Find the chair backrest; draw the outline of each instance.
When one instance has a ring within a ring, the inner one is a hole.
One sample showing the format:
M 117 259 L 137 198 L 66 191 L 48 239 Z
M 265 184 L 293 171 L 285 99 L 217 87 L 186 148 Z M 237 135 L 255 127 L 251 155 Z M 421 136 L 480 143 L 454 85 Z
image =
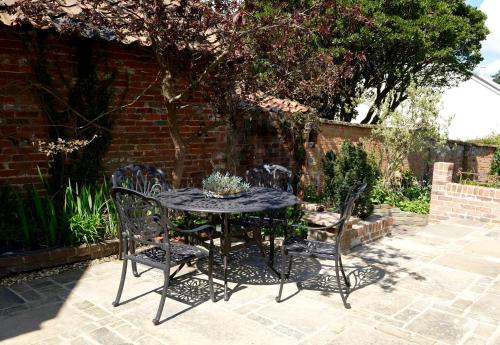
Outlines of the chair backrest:
M 112 183 L 113 187 L 121 187 L 136 191 L 146 195 L 155 195 L 161 192 L 171 189 L 170 185 L 167 182 L 163 171 L 149 164 L 130 164 L 115 171 L 112 176 Z
M 164 210 L 157 198 L 147 196 L 137 191 L 121 187 L 113 187 L 111 191 L 112 198 L 116 208 L 119 220 L 121 232 L 129 238 L 141 243 L 148 244 L 153 243 L 155 238 L 163 235 L 163 242 L 168 244 L 167 220 Z
M 365 192 L 367 185 L 366 183 L 359 187 L 352 187 L 348 193 L 342 206 L 341 207 L 341 213 L 340 218 L 338 223 L 337 242 L 338 247 L 340 247 L 340 242 L 347 226 L 352 213 L 358 199 Z
M 286 168 L 280 165 L 272 164 L 266 164 L 262 165 L 256 166 L 251 169 L 247 170 L 246 175 L 246 180 L 251 186 L 258 187 L 264 187 L 277 189 L 293 193 L 292 182 L 292 172 Z

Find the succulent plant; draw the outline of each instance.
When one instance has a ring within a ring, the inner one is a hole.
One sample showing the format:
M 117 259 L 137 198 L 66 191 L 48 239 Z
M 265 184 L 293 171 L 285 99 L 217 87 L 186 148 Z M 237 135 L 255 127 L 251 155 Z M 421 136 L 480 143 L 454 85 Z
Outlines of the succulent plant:
M 217 171 L 210 175 L 205 178 L 202 183 L 204 191 L 207 196 L 214 197 L 223 197 L 234 196 L 247 191 L 250 187 L 249 183 L 244 182 L 242 178 L 238 176 L 233 176 L 226 172 L 225 174 Z

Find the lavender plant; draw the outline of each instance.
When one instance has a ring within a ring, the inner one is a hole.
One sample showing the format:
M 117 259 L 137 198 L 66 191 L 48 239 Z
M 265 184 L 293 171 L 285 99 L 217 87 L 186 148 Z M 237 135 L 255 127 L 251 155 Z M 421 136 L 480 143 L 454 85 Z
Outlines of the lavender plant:
M 227 172 L 224 174 L 219 171 L 216 171 L 210 175 L 205 178 L 202 183 L 204 191 L 207 196 L 219 198 L 230 196 L 235 196 L 240 194 L 246 191 L 250 188 L 249 184 L 243 181 L 241 177 L 231 175 Z

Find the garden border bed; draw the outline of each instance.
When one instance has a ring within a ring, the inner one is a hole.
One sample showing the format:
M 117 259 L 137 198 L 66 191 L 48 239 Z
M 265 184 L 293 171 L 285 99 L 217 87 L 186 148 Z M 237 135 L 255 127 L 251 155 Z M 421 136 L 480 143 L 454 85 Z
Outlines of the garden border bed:
M 377 215 L 388 216 L 392 217 L 393 221 L 393 225 L 398 226 L 424 226 L 428 224 L 428 214 L 421 214 L 412 212 L 404 211 L 395 206 L 385 204 L 379 205 L 374 205 L 374 214 Z
M 77 246 L 70 246 L 57 248 L 45 249 L 28 252 L 24 254 L 20 254 L 8 255 L 0 257 L 0 277 L 4 277 L 12 274 L 26 272 L 38 269 L 53 267 L 88 260 L 97 259 L 118 253 L 119 243 L 117 238 L 112 240 L 107 240 L 103 242 L 89 245 L 84 244 Z
M 393 219 L 391 216 L 376 215 L 372 215 L 363 220 L 360 220 L 356 218 L 348 226 L 344 233 L 341 246 L 342 252 L 347 253 L 357 246 L 375 241 L 392 233 Z M 308 239 L 326 242 L 335 242 L 336 230 L 332 228 L 331 230 L 320 230 L 313 227 L 308 227 Z

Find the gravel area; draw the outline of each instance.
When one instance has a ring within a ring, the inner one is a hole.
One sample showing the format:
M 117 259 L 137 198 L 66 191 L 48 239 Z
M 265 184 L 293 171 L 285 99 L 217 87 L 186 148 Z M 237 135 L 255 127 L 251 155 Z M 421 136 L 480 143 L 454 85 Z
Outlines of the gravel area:
M 48 277 L 59 274 L 66 271 L 77 269 L 82 269 L 105 262 L 108 262 L 118 260 L 117 255 L 112 255 L 106 257 L 90 260 L 59 266 L 28 272 L 21 273 L 0 278 L 0 287 L 7 287 L 18 283 L 25 282 L 33 280 L 44 277 Z

